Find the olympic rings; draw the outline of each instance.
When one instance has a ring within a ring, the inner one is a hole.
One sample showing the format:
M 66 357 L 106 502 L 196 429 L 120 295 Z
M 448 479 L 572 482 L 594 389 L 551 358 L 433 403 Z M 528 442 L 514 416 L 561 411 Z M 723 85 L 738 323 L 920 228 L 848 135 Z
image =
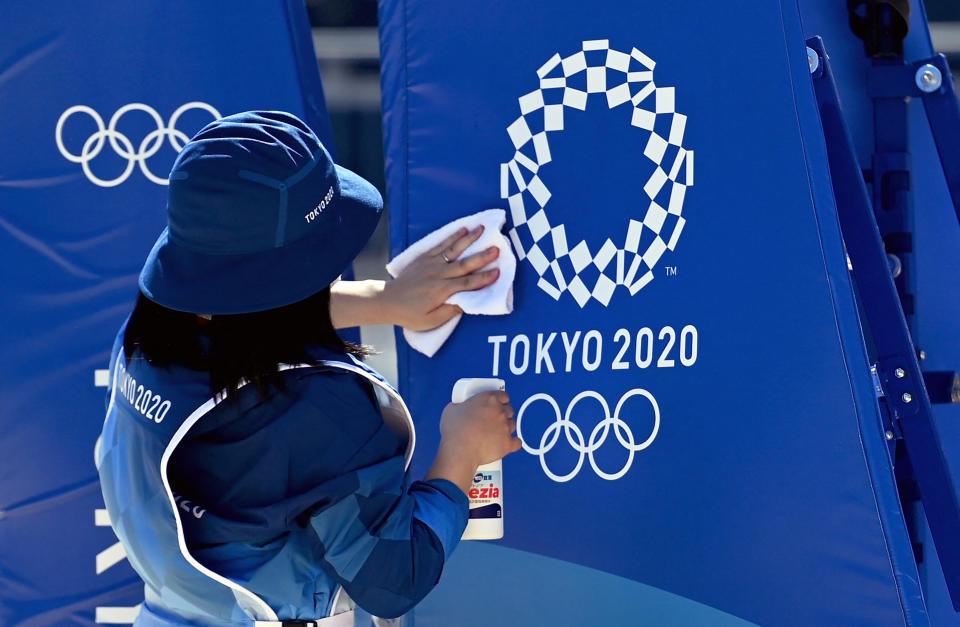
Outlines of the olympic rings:
M 564 412 L 550 395 L 543 393 L 534 394 L 523 403 L 516 415 L 516 430 L 525 451 L 539 457 L 541 466 L 548 478 L 559 483 L 567 482 L 579 473 L 586 457 L 597 476 L 607 480 L 616 480 L 622 478 L 632 465 L 636 453 L 649 447 L 657 436 L 660 424 L 660 410 L 656 400 L 647 390 L 637 388 L 626 392 L 619 400 L 611 417 L 609 406 L 603 396 L 594 391 L 583 391 L 572 399 Z M 620 416 L 625 402 L 635 396 L 641 396 L 649 401 L 654 411 L 654 425 L 648 438 L 637 445 L 631 428 Z M 556 418 L 543 433 L 537 447 L 531 446 L 522 434 L 522 420 L 527 408 L 536 401 L 545 401 L 553 408 Z M 607 440 L 611 427 L 619 444 L 628 451 L 628 457 L 622 468 L 614 473 L 608 473 L 598 466 L 594 454 Z M 580 456 L 573 470 L 563 475 L 556 474 L 548 467 L 545 456 L 558 441 L 562 429 L 568 443 Z M 603 417 L 593 429 L 586 441 L 580 427 L 570 419 L 573 409 L 580 401 L 588 398 L 597 401 L 603 413 Z
M 131 175 L 135 165 L 139 165 L 141 171 L 148 180 L 160 185 L 167 185 L 169 181 L 152 173 L 147 165 L 147 160 L 156 154 L 162 147 L 164 138 L 168 138 L 171 145 L 178 153 L 190 138 L 175 126 L 184 113 L 192 109 L 200 109 L 209 113 L 217 120 L 222 116 L 212 105 L 197 101 L 184 104 L 174 111 L 166 125 L 157 111 L 145 104 L 131 103 L 117 109 L 106 126 L 102 117 L 91 107 L 84 105 L 70 106 L 58 119 L 55 132 L 56 144 L 61 154 L 69 161 L 80 164 L 86 177 L 95 184 L 102 187 L 114 187 L 126 181 Z M 84 143 L 80 154 L 72 154 L 65 146 L 63 140 L 63 128 L 67 120 L 74 114 L 86 114 L 95 122 L 97 129 Z M 116 129 L 119 119 L 130 111 L 142 111 L 150 116 L 157 128 L 146 135 L 135 150 L 132 141 Z M 119 176 L 112 179 L 103 179 L 95 175 L 90 168 L 90 162 L 100 154 L 105 145 L 105 139 L 116 154 L 128 162 Z

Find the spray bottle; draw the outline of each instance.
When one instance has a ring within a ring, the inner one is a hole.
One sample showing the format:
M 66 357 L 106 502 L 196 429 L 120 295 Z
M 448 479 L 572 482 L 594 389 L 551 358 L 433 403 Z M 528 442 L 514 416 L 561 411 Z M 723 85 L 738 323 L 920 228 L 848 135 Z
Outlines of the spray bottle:
M 497 460 L 491 463 L 482 465 L 477 468 L 472 485 L 468 494 L 470 505 L 469 521 L 463 534 L 462 540 L 490 540 L 503 538 L 503 491 L 502 460 Z M 481 392 L 505 390 L 505 383 L 502 379 L 490 378 L 464 378 L 457 381 L 452 390 L 452 402 L 461 403 Z

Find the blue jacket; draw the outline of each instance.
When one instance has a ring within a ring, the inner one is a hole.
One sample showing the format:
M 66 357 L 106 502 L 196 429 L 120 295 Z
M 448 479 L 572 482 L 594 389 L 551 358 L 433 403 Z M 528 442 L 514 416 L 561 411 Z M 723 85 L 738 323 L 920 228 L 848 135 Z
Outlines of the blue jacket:
M 138 624 L 189 625 L 251 625 L 256 621 L 323 618 L 351 610 L 351 597 L 373 615 L 396 616 L 406 612 L 435 585 L 443 564 L 458 542 L 467 521 L 467 498 L 448 480 L 407 483 L 406 472 L 415 442 L 413 424 L 400 396 L 373 370 L 343 354 L 323 354 L 321 366 L 289 366 L 283 371 L 285 389 L 263 402 L 253 389 L 242 388 L 238 397 L 221 403 L 210 397 L 208 375 L 181 368 L 157 369 L 136 356 L 126 360 L 119 337 L 112 356 L 108 411 L 96 454 L 107 511 L 132 565 L 145 581 L 145 601 Z

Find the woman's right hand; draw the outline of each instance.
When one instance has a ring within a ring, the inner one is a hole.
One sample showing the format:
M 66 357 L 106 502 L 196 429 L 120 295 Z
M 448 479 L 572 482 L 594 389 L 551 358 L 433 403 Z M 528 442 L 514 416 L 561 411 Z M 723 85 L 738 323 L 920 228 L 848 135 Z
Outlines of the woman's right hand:
M 520 439 L 513 435 L 516 429 L 515 412 L 509 402 L 509 395 L 504 391 L 491 391 L 477 394 L 462 403 L 449 403 L 441 415 L 441 446 L 447 444 L 468 457 L 477 461 L 477 465 L 487 464 L 518 450 L 521 446 Z
M 458 306 L 445 303 L 455 293 L 482 289 L 494 283 L 499 276 L 499 268 L 482 269 L 494 262 L 499 257 L 499 249 L 494 246 L 468 256 L 461 256 L 481 235 L 485 229 L 481 226 L 469 232 L 462 228 L 431 250 L 412 261 L 395 279 L 385 282 L 376 307 L 387 316 L 389 322 L 410 330 L 423 331 L 438 327 L 463 312 Z
M 509 402 L 509 395 L 503 391 L 482 392 L 461 403 L 449 403 L 442 413 L 440 424 L 441 441 L 436 460 L 426 478 L 445 478 L 456 484 L 466 493 L 470 488 L 477 466 L 495 461 L 521 448 L 521 441 L 514 434 L 516 430 L 515 412 Z

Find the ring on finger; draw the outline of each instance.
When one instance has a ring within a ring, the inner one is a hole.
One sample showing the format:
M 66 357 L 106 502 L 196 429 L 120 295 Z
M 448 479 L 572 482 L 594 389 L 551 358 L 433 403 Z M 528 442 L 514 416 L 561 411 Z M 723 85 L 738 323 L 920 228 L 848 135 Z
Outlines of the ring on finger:
M 446 251 L 441 251 L 440 255 L 445 263 L 452 263 L 453 260 L 449 259 L 446 254 Z

